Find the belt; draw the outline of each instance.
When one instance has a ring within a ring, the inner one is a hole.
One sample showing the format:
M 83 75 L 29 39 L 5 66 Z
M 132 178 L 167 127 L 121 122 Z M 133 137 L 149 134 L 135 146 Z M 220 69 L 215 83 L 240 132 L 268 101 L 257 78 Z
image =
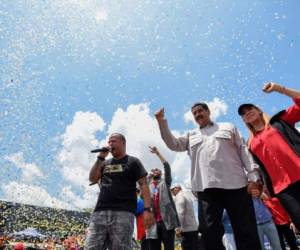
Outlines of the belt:
M 268 223 L 272 221 L 271 218 L 270 220 L 264 222 L 260 222 L 256 224 L 258 225 L 263 225 Z

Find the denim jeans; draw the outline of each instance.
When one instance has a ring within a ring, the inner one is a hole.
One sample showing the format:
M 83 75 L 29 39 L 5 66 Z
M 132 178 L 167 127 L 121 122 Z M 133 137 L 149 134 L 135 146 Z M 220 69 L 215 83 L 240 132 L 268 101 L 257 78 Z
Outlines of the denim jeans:
M 227 250 L 236 250 L 236 246 L 234 237 L 233 233 L 225 233 L 223 237 L 223 241 L 222 239 L 224 245 L 226 249 Z
M 278 234 L 276 227 L 272 220 L 269 221 L 265 223 L 257 225 L 260 242 L 263 249 L 265 249 L 264 246 L 264 236 L 266 236 L 272 248 L 272 250 L 282 250 Z
M 134 214 L 124 211 L 114 211 L 108 210 L 106 211 L 97 211 L 93 213 L 91 219 L 87 236 L 85 244 L 85 250 L 103 250 L 107 247 L 111 250 L 131 250 L 131 241 L 133 233 L 134 225 Z

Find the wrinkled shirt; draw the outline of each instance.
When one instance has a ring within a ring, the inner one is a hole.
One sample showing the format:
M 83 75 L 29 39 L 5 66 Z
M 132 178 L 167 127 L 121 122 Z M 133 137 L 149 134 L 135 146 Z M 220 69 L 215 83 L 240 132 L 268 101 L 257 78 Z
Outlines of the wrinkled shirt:
M 197 231 L 198 229 L 198 225 L 194 212 L 193 201 L 191 197 L 184 193 L 184 191 L 180 191 L 174 198 L 174 203 L 175 201 L 176 208 L 181 226 L 181 231 L 186 232 Z
M 247 186 L 247 176 L 245 171 L 247 171 L 249 181 L 257 181 L 259 179 L 259 173 L 257 172 L 258 166 L 254 161 L 243 139 L 235 126 L 230 123 L 213 123 L 203 128 L 198 128 L 188 132 L 186 135 L 176 138 L 170 131 L 166 120 L 159 121 L 159 126 L 162 138 L 168 147 L 174 151 L 187 151 L 191 160 L 191 178 L 192 190 L 198 192 L 203 191 L 208 188 L 238 189 Z

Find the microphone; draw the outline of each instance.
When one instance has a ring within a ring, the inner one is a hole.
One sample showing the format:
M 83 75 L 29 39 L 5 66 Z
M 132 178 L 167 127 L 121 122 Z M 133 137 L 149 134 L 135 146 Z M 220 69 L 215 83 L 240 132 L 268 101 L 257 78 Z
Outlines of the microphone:
M 89 151 L 92 153 L 107 152 L 108 152 L 112 149 L 109 147 L 101 147 L 103 148 L 96 149 Z

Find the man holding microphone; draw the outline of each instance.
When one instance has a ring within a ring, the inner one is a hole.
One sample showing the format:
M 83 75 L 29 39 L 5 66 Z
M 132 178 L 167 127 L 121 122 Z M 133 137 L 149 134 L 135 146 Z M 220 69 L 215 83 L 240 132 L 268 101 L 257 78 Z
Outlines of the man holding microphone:
M 107 242 L 110 250 L 131 250 L 130 244 L 132 237 L 134 225 L 134 220 L 137 201 L 136 198 L 136 182 L 138 182 L 144 201 L 144 212 L 143 216 L 145 229 L 149 228 L 154 222 L 154 220 L 150 205 L 150 193 L 146 178 L 147 173 L 140 160 L 135 157 L 126 154 L 126 139 L 121 133 L 114 133 L 109 136 L 107 150 L 101 150 L 94 165 L 90 171 L 89 180 L 94 183 L 100 182 L 100 192 L 97 203 L 90 222 L 85 248 L 87 250 L 102 249 Z M 105 159 L 110 152 L 113 157 L 107 160 Z

